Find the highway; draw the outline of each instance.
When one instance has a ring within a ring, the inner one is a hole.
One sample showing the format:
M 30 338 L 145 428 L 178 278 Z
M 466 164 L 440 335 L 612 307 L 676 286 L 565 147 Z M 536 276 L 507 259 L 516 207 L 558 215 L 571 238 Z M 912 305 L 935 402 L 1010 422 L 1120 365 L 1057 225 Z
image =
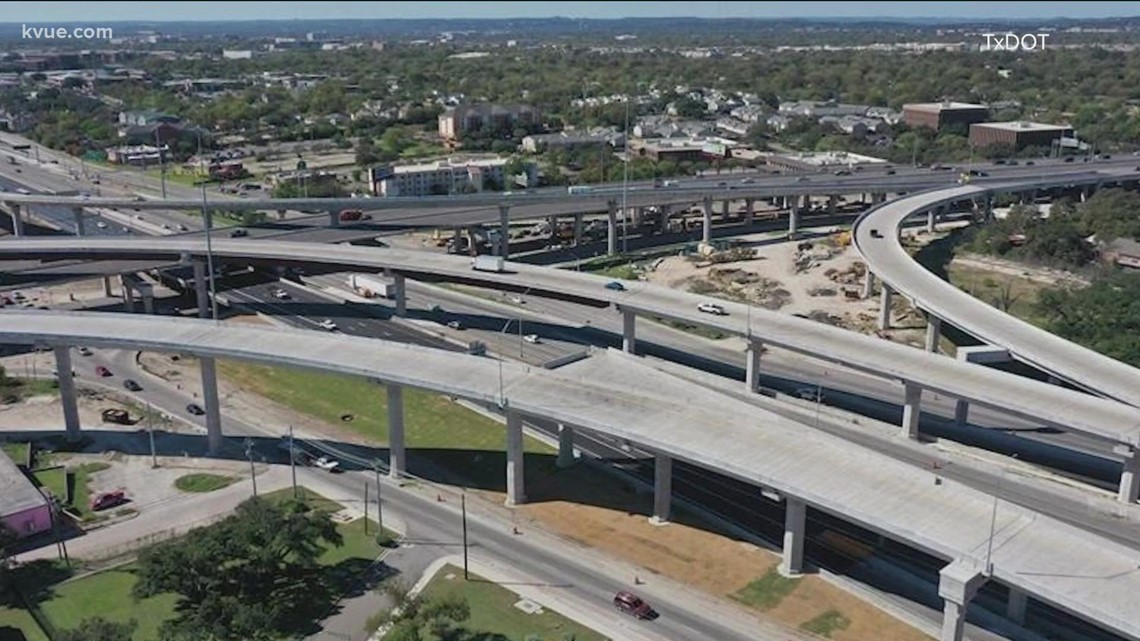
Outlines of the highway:
M 854 244 L 872 272 L 892 288 L 913 301 L 916 306 L 957 327 L 986 343 L 1008 349 L 1013 357 L 1079 387 L 1134 406 L 1140 406 L 1140 370 L 1059 337 L 976 299 L 930 272 L 913 260 L 899 240 L 899 229 L 904 220 L 918 212 L 922 212 L 941 206 L 1005 191 L 1017 191 L 1017 184 L 999 184 L 983 186 L 971 185 L 907 196 L 870 210 L 858 219 L 854 227 Z M 879 230 L 881 238 L 872 237 L 872 230 Z

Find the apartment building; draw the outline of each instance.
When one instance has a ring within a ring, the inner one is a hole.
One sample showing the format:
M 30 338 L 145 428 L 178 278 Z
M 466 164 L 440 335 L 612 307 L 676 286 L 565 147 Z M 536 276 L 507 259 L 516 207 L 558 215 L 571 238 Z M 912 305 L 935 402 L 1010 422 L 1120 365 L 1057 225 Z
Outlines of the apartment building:
M 368 170 L 372 195 L 384 197 L 415 197 L 480 192 L 495 186 L 510 189 L 514 177 L 505 176 L 504 169 L 509 160 L 501 158 L 480 160 L 459 160 L 451 159 L 424 164 L 396 166 L 375 167 Z M 537 171 L 535 165 L 527 163 L 525 167 L 525 180 L 527 187 L 537 183 Z
M 487 103 L 474 103 L 451 107 L 438 117 L 438 132 L 440 137 L 446 140 L 456 140 L 466 133 L 477 130 L 509 131 L 519 126 L 527 127 L 539 125 L 540 121 L 540 114 L 537 108 L 525 105 L 502 105 Z

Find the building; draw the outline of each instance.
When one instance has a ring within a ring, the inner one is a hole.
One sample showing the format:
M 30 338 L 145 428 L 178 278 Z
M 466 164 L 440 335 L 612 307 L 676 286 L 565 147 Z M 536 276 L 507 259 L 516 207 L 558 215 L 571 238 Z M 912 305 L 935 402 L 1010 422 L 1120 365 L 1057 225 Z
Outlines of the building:
M 926 127 L 941 131 L 945 126 L 958 124 L 965 126 L 984 121 L 989 118 L 989 108 L 984 105 L 949 101 L 933 103 L 920 103 L 904 104 L 902 120 L 910 127 Z
M 1135 240 L 1124 238 L 1117 238 L 1108 243 L 1104 248 L 1102 252 L 1102 257 L 1107 261 L 1122 267 L 1127 267 L 1135 269 L 1140 269 L 1140 243 Z
M 20 113 L 14 113 L 0 109 L 0 131 L 19 133 L 26 131 L 31 128 L 34 123 L 33 119 L 28 114 Z
M 6 454 L 0 449 L 0 522 L 21 537 L 29 536 L 50 530 L 52 525 L 51 506 L 45 497 Z
M 1022 121 L 994 122 L 972 124 L 969 129 L 969 142 L 971 146 L 982 148 L 997 144 L 1007 145 L 1016 150 L 1031 146 L 1049 147 L 1063 138 L 1073 138 L 1073 131 L 1071 127 Z
M 528 135 L 522 139 L 522 149 L 529 153 L 539 153 L 548 149 L 560 149 L 571 150 L 609 145 L 614 148 L 624 144 L 624 135 L 611 129 L 603 129 L 589 132 L 566 131 L 557 133 Z
M 630 156 L 648 158 L 654 161 L 669 161 L 676 162 L 709 160 L 728 157 L 739 143 L 725 138 L 713 137 L 693 138 L 641 139 L 630 141 Z
M 178 117 L 151 110 L 142 110 L 140 111 L 124 111 L 119 113 L 119 123 L 125 127 L 145 127 L 155 125 L 161 123 L 173 125 L 178 123 L 182 120 Z
M 112 164 L 140 166 L 140 167 L 155 166 L 161 162 L 162 156 L 168 153 L 169 149 L 165 144 L 161 149 L 153 145 L 129 145 L 104 149 L 107 155 L 107 161 Z
M 384 197 L 414 197 L 479 192 L 496 187 L 508 189 L 515 183 L 503 174 L 508 159 L 496 158 L 481 160 L 461 160 L 451 159 L 426 164 L 376 167 L 369 170 L 369 181 L 373 195 Z M 524 181 L 528 187 L 537 182 L 537 169 L 532 163 L 526 163 Z
M 847 104 L 838 103 L 833 101 L 819 102 L 813 101 L 782 102 L 778 108 L 779 113 L 789 116 L 811 117 L 818 118 L 823 117 L 864 116 L 871 107 L 867 105 Z
M 446 140 L 456 140 L 465 134 L 476 130 L 509 131 L 519 127 L 536 127 L 540 122 L 540 113 L 535 107 L 524 105 L 501 105 L 486 103 L 475 103 L 473 104 L 459 105 L 448 109 L 438 117 L 438 132 L 440 137 Z
M 832 151 L 828 152 L 808 152 L 789 154 L 782 154 L 770 153 L 763 156 L 762 161 L 765 165 L 782 170 L 793 171 L 826 169 L 831 168 L 848 168 L 858 165 L 878 164 L 885 163 L 883 159 L 842 151 Z

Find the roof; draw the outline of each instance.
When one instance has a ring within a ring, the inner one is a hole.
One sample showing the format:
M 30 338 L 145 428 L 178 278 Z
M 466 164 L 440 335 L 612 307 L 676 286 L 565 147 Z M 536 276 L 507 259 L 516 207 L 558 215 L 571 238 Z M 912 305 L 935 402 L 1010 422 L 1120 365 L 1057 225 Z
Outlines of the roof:
M 47 501 L 15 463 L 4 452 L 0 450 L 0 518 L 4 517 L 47 505 Z
M 904 104 L 904 110 L 921 111 L 929 111 L 938 112 L 952 110 L 979 109 L 989 109 L 987 105 L 949 101 L 942 101 L 944 102 Z
M 1010 121 L 1006 122 L 997 122 L 975 123 L 970 127 L 983 127 L 993 129 L 1020 131 L 1042 131 L 1059 132 L 1070 131 L 1073 127 L 1065 125 L 1058 125 L 1025 121 Z

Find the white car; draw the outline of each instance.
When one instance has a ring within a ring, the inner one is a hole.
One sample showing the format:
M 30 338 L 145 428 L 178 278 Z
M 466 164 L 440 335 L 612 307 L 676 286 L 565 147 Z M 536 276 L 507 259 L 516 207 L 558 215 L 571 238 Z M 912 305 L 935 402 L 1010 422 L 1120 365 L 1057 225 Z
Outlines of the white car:
M 720 305 L 712 303 L 700 303 L 697 307 L 698 311 L 705 313 L 716 315 L 728 315 L 727 311 Z
M 287 300 L 291 298 L 291 296 L 285 289 L 277 288 L 272 291 L 272 296 L 279 300 Z
M 509 297 L 510 302 L 517 304 L 525 304 L 525 300 L 520 296 L 516 295 L 513 295 Z
M 103 221 L 98 221 L 96 224 L 97 228 L 102 229 L 108 228 L 107 227 L 107 223 Z
M 819 387 L 802 387 L 796 389 L 794 393 L 796 397 L 805 400 L 816 402 L 822 402 L 826 399 L 824 392 Z
M 91 356 L 92 352 L 89 348 L 80 346 L 78 349 L 78 353 L 83 356 Z
M 315 466 L 331 472 L 336 470 L 339 466 L 339 462 L 334 460 L 329 459 L 326 457 L 319 457 L 314 463 Z
M 338 331 L 338 326 L 333 321 L 329 319 L 325 319 L 319 323 L 319 327 L 326 330 L 331 331 Z
M 528 334 L 523 337 L 524 341 L 528 343 L 535 344 L 540 343 L 540 337 L 536 334 Z

